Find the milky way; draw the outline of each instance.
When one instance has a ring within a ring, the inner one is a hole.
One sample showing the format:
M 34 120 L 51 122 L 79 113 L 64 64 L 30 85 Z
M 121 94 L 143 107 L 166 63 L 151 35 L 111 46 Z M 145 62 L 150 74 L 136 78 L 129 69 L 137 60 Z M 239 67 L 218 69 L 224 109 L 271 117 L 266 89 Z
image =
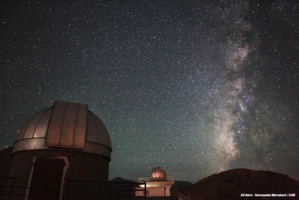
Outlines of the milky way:
M 135 180 L 139 177 L 148 176 L 152 166 L 162 166 L 168 174 L 179 180 L 197 181 L 211 174 L 234 168 L 244 168 L 270 170 L 286 174 L 299 180 L 298 168 L 299 164 L 299 47 L 299 4 L 295 1 L 273 1 L 269 2 L 251 1 L 163 1 L 84 1 L 72 1 L 38 2 L 28 1 L 1 1 L 0 14 L 1 57 L 0 90 L 0 142 L 1 148 L 12 146 L 17 131 L 28 117 L 39 110 L 52 105 L 55 100 L 62 100 L 89 104 L 89 109 L 98 115 L 106 125 L 111 136 L 113 149 L 110 167 L 110 178 L 120 177 Z

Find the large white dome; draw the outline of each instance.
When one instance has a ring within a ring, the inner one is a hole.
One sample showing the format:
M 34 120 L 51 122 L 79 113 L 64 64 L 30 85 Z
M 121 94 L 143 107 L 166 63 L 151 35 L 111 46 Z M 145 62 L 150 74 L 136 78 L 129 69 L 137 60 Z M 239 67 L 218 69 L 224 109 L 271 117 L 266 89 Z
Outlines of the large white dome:
M 63 150 L 80 151 L 88 153 L 92 153 L 102 155 L 110 159 L 112 149 L 111 140 L 107 129 L 104 124 L 95 114 L 88 110 L 88 106 L 84 104 L 56 101 L 53 106 L 42 110 L 30 117 L 22 127 L 17 135 L 14 145 L 13 153 L 21 151 L 34 150 Z

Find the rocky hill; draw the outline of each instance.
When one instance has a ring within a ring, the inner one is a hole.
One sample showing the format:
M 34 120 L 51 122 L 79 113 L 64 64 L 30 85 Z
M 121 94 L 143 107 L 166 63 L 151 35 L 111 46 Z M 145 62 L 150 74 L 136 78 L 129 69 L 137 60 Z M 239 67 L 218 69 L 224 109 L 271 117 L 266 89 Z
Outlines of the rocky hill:
M 178 190 L 182 190 L 182 189 L 187 187 L 188 186 L 192 185 L 192 183 L 191 182 L 183 181 L 175 181 L 174 186 L 172 187 L 174 187 Z
M 273 197 L 285 197 L 282 199 L 299 199 L 299 181 L 290 178 L 286 175 L 273 172 L 269 171 L 260 171 L 245 169 L 235 169 L 215 174 L 203 179 L 198 182 L 183 189 L 182 192 L 192 200 L 194 199 L 199 200 L 241 199 L 246 199 L 251 196 L 255 198 L 252 199 L 273 199 Z

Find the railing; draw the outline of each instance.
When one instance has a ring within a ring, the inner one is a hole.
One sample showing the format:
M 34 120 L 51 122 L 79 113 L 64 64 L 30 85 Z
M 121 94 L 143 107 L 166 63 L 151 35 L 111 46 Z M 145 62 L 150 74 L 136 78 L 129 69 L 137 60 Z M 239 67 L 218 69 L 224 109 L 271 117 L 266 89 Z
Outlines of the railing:
M 121 199 L 126 200 L 136 199 L 135 195 L 137 191 L 142 191 L 145 196 L 137 198 L 140 199 L 146 199 L 146 182 L 112 182 L 87 181 L 73 180 L 66 180 L 66 184 L 64 185 L 64 189 L 62 197 L 63 200 L 82 200 L 80 199 L 89 200 L 96 200 L 100 199 L 115 200 Z M 27 199 L 32 191 L 36 195 L 42 194 L 43 192 L 50 193 L 58 198 L 60 191 L 46 191 L 36 188 L 31 188 L 15 185 L 16 177 L 0 177 L 0 200 L 4 199 L 9 200 L 16 196 L 22 196 Z
M 5 197 L 9 199 L 10 199 L 13 192 L 13 189 L 15 185 L 15 177 L 0 177 L 0 199 L 4 198 Z
M 159 181 L 164 180 L 162 181 L 174 182 L 174 178 L 173 176 L 169 176 L 165 178 L 161 177 L 156 178 L 150 177 L 144 177 L 138 178 L 139 183 L 140 182 L 155 181 L 155 180 Z
M 133 182 L 108 182 L 88 181 L 72 180 L 68 180 L 65 193 L 67 200 L 86 199 L 107 199 L 111 200 L 118 199 L 127 199 L 129 200 L 135 198 L 136 191 L 143 191 L 144 195 L 144 199 L 146 199 L 146 182 L 137 182 L 139 183 Z

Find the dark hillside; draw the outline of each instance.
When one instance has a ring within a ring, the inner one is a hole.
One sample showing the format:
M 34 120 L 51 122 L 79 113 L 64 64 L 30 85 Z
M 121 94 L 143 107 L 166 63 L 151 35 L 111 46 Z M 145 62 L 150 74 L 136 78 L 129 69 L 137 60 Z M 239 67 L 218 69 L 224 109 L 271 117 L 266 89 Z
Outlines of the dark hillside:
M 273 195 L 271 194 L 283 195 L 287 195 L 282 199 L 299 199 L 299 182 L 296 180 L 290 178 L 286 175 L 273 172 L 269 171 L 258 171 L 246 169 L 235 169 L 215 174 L 203 179 L 198 182 L 183 189 L 183 193 L 188 196 L 192 199 L 201 200 L 206 200 L 211 199 L 215 200 L 226 199 L 245 199 L 240 195 L 245 194 L 253 195 L 254 199 L 273 199 L 273 196 L 260 198 L 254 195 L 256 194 Z M 290 194 L 295 194 L 295 197 L 290 197 L 289 193 Z

